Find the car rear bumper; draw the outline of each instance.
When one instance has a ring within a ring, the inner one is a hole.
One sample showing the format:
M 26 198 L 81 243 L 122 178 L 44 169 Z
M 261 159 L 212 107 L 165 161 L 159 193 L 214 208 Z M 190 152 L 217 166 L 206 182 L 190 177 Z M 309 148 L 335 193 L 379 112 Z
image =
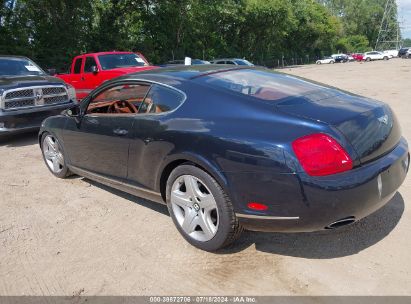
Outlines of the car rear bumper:
M 237 198 L 244 198 L 243 203 L 237 203 L 237 215 L 241 223 L 246 229 L 262 231 L 307 232 L 325 229 L 334 223 L 338 226 L 340 220 L 347 220 L 343 224 L 359 220 L 374 212 L 386 204 L 393 197 L 405 178 L 409 168 L 410 157 L 406 140 L 403 138 L 393 151 L 379 159 L 345 173 L 324 177 L 311 177 L 304 174 L 292 174 L 284 175 L 277 179 L 269 178 L 267 174 L 248 176 L 243 177 L 248 181 L 249 187 L 242 185 L 242 194 Z M 258 202 L 266 204 L 269 208 L 264 212 L 253 211 L 247 208 L 247 202 L 254 201 L 252 195 L 256 196 Z M 259 188 L 259 184 L 263 183 L 266 188 L 268 181 L 281 181 L 281 183 L 266 189 Z M 255 193 L 263 193 L 260 197 Z M 249 195 L 245 191 L 254 193 Z M 275 194 L 269 196 L 269 192 Z
M 43 120 L 48 117 L 61 114 L 60 113 L 64 110 L 74 105 L 74 102 L 71 102 L 52 106 L 33 108 L 21 110 L 6 111 L 0 112 L 0 136 L 4 136 L 12 134 L 34 131 L 39 129 Z

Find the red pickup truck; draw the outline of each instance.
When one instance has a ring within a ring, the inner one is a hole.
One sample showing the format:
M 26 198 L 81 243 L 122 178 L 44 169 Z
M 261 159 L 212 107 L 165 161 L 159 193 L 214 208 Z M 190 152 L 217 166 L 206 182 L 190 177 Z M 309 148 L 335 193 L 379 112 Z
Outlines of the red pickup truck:
M 151 67 L 143 55 L 139 53 L 127 52 L 115 52 L 104 52 L 84 54 L 74 58 L 68 74 L 59 74 L 55 75 L 74 87 L 76 91 L 77 99 L 80 100 L 89 94 L 94 89 L 105 81 L 126 74 L 157 68 L 158 67 L 152 66 Z

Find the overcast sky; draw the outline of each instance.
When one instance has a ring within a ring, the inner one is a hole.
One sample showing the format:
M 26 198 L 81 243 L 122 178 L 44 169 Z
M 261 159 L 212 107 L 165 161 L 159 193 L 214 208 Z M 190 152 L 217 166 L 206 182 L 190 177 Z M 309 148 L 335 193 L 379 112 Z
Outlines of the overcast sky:
M 397 0 L 398 7 L 399 11 L 399 19 L 401 23 L 402 21 L 401 27 L 402 25 L 402 34 L 403 38 L 411 38 L 411 0 Z

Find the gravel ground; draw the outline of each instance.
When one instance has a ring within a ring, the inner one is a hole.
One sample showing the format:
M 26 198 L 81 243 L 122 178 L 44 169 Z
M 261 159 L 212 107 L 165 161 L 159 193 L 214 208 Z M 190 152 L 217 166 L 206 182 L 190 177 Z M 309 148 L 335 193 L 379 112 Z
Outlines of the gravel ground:
M 35 134 L 27 134 L 0 142 L 0 295 L 232 295 L 236 294 L 267 295 L 411 295 L 411 213 L 407 203 L 411 201 L 411 189 L 409 176 L 392 200 L 381 210 L 356 224 L 338 230 L 306 234 L 245 233 L 236 245 L 217 254 L 203 252 L 188 245 L 174 227 L 165 207 L 134 197 L 78 177 L 62 180 L 53 177 L 43 163 Z M 399 116 L 405 137 L 411 140 L 411 91 L 410 86 L 411 60 L 394 59 L 387 62 L 357 63 L 298 67 L 282 71 L 312 79 L 389 103 Z

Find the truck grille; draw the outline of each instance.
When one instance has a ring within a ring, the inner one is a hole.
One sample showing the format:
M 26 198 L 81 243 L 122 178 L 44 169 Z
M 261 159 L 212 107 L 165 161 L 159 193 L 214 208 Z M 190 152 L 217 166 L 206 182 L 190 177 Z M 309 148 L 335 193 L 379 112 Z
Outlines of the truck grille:
M 10 92 L 5 95 L 5 99 L 21 98 L 26 97 L 33 97 L 33 90 L 31 89 L 24 89 L 26 90 L 22 90 L 14 91 Z
M 57 94 L 66 93 L 66 92 L 65 88 L 61 87 L 46 87 L 48 88 L 43 88 L 43 95 L 53 95 Z
M 45 97 L 44 100 L 44 104 L 51 104 L 62 103 L 67 102 L 67 96 L 55 96 L 51 97 Z
M 15 89 L 3 92 L 3 97 L 1 101 L 0 106 L 3 110 L 14 110 L 18 109 L 31 107 L 52 105 L 56 104 L 60 104 L 69 102 L 68 94 L 66 88 L 63 86 L 47 86 L 43 87 L 34 87 L 19 89 Z
M 5 108 L 6 110 L 16 108 L 28 107 L 35 106 L 35 104 L 34 99 L 25 99 L 21 100 L 11 101 L 5 103 Z

